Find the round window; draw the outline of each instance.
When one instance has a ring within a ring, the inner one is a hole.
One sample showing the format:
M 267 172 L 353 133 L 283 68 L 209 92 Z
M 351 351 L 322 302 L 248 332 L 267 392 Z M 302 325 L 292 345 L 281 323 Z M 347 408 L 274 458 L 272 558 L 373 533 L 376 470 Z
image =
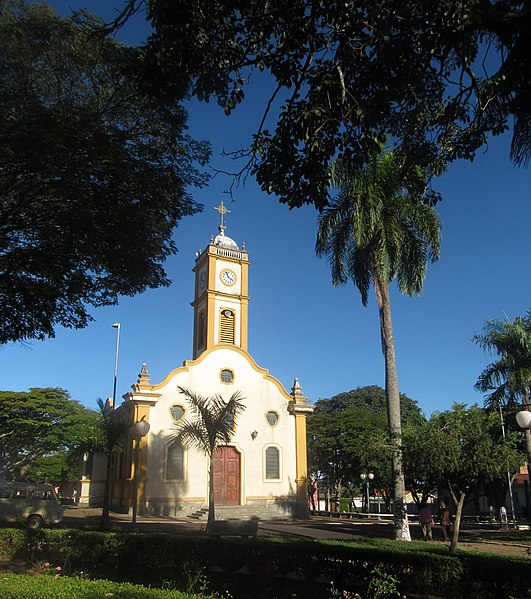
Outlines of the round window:
M 234 379 L 234 375 L 232 370 L 228 369 L 223 369 L 221 372 L 221 381 L 224 383 L 232 383 Z

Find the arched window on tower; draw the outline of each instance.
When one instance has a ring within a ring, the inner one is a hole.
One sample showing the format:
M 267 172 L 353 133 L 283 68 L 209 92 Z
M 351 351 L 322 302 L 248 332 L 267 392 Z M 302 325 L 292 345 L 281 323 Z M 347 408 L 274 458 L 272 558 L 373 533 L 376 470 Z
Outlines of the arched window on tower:
M 235 322 L 234 311 L 227 309 L 222 309 L 220 317 L 220 337 L 219 339 L 220 343 L 234 344 L 234 336 Z

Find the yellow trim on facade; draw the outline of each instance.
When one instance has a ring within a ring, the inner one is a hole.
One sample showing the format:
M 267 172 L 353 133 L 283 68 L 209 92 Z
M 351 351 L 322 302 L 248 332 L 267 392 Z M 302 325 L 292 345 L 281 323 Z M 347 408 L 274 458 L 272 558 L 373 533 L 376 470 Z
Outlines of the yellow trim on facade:
M 174 376 L 182 372 L 188 372 L 190 368 L 201 363 L 209 355 L 214 352 L 223 350 L 226 351 L 233 351 L 239 354 L 246 359 L 250 366 L 265 379 L 273 383 L 286 400 L 293 402 L 293 396 L 288 394 L 279 380 L 269 374 L 269 370 L 258 366 L 252 357 L 244 350 L 236 346 L 224 344 L 222 345 L 216 345 L 206 350 L 195 360 L 186 360 L 181 367 L 179 367 L 170 372 L 160 383 L 148 386 L 150 391 L 155 391 L 160 390 L 169 383 Z

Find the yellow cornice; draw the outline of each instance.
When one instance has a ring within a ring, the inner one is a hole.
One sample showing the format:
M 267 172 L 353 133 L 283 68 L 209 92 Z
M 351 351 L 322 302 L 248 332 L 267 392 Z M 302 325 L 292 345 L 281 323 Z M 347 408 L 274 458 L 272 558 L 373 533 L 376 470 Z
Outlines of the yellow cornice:
M 222 297 L 234 299 L 237 299 L 241 301 L 247 301 L 248 303 L 252 296 L 233 294 L 221 291 L 213 290 L 205 290 L 192 302 L 190 304 L 194 309 L 202 302 L 205 297 L 213 296 L 218 297 Z
M 212 347 L 204 351 L 197 359 L 185 361 L 182 366 L 175 369 L 168 374 L 163 381 L 155 385 L 146 386 L 142 391 L 155 391 L 163 388 L 173 376 L 183 372 L 188 372 L 190 368 L 201 363 L 208 356 L 212 353 L 222 350 L 227 351 L 231 351 L 239 354 L 246 359 L 250 366 L 257 372 L 261 374 L 263 378 L 273 383 L 285 399 L 289 401 L 293 401 L 293 397 L 285 390 L 281 382 L 270 374 L 268 370 L 257 365 L 253 358 L 245 351 L 236 346 L 221 344 Z

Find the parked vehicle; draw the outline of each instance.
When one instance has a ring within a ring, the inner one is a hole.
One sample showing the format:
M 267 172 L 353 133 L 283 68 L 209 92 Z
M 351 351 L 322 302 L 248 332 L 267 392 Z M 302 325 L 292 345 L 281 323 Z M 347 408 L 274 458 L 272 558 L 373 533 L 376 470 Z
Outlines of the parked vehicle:
M 0 482 L 0 521 L 11 522 L 19 522 L 32 529 L 36 529 L 46 524 L 50 525 L 60 523 L 63 519 L 63 507 L 52 486 L 43 484 L 19 483 Z

